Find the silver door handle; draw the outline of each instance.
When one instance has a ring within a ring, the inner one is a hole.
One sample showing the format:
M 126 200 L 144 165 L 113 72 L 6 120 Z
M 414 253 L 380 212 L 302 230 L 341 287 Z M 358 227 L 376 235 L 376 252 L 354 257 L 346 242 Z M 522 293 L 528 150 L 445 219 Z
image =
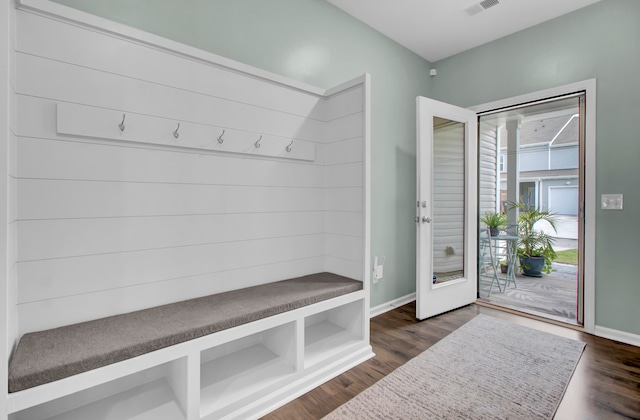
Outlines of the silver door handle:
M 422 219 L 422 223 L 431 223 L 432 219 L 429 217 L 423 216 Z

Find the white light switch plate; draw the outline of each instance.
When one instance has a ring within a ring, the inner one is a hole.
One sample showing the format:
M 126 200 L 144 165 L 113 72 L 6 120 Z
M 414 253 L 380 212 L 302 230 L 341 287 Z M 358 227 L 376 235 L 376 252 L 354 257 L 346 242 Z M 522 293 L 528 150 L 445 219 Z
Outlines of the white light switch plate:
M 623 194 L 601 194 L 601 210 L 623 210 Z

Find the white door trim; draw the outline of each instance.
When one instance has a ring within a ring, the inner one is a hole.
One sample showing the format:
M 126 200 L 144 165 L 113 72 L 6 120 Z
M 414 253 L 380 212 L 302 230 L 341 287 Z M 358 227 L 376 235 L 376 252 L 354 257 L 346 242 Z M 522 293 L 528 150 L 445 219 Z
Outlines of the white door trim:
M 584 246 L 584 328 L 587 333 L 595 334 L 595 260 L 596 238 L 595 234 L 596 220 L 596 90 L 596 79 L 589 79 L 583 81 L 556 87 L 474 106 L 469 109 L 479 114 L 492 110 L 545 99 L 577 92 L 584 91 L 586 95 L 585 122 L 585 202 L 584 215 L 585 219 Z

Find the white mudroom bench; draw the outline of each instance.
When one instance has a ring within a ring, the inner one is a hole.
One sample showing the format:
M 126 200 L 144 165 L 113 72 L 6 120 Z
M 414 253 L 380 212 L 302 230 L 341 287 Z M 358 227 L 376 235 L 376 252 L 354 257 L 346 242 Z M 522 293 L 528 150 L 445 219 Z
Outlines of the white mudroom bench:
M 372 356 L 363 324 L 364 297 L 361 282 L 331 273 L 318 273 L 310 275 L 226 292 L 48 330 L 25 334 L 20 340 L 10 364 L 9 381 L 9 399 L 15 419 L 75 419 L 96 418 L 113 419 L 142 418 L 157 419 L 246 418 L 260 415 Z M 144 416 L 135 415 L 140 410 L 147 410 Z

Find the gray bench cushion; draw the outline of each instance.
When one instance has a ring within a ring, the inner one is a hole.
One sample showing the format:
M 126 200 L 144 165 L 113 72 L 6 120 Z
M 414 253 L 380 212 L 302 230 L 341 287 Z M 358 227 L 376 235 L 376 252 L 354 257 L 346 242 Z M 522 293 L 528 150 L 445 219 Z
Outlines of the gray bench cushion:
M 320 273 L 296 278 L 227 292 L 90 321 L 44 331 L 25 334 L 20 340 L 10 365 L 9 376 L 9 392 L 15 392 L 57 380 L 209 334 L 315 303 L 362 289 L 362 282 L 329 273 Z

